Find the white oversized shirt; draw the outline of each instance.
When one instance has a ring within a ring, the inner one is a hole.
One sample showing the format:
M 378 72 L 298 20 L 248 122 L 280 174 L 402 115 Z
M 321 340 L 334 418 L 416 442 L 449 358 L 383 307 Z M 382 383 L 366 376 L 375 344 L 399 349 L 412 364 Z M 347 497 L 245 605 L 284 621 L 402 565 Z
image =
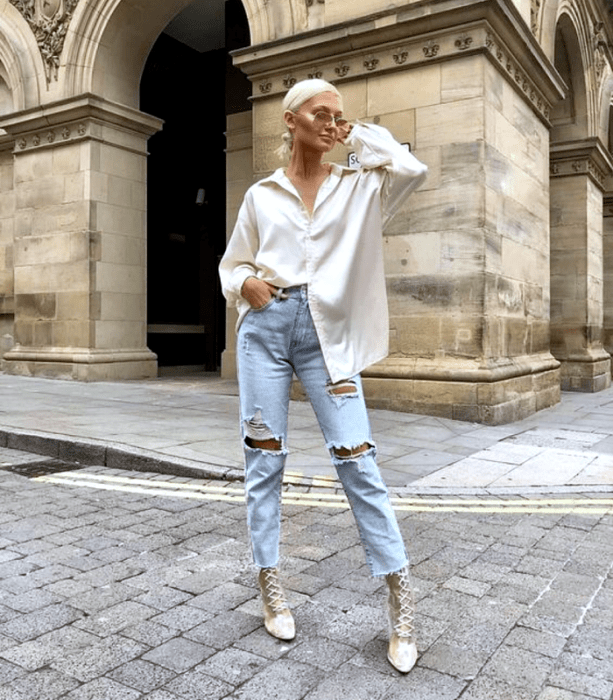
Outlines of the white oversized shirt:
M 389 322 L 383 260 L 382 231 L 407 195 L 422 183 L 428 168 L 419 161 L 384 128 L 376 125 L 359 123 L 354 125 L 345 143 L 355 150 L 360 163 L 359 170 L 331 164 L 331 172 L 318 191 L 312 216 L 304 205 L 299 194 L 282 168 L 255 184 L 247 191 L 232 235 L 220 265 L 220 275 L 224 297 L 239 310 L 237 330 L 250 307 L 240 293 L 244 281 L 252 275 L 281 288 L 307 284 L 310 309 L 331 381 L 336 382 L 351 377 L 388 355 Z

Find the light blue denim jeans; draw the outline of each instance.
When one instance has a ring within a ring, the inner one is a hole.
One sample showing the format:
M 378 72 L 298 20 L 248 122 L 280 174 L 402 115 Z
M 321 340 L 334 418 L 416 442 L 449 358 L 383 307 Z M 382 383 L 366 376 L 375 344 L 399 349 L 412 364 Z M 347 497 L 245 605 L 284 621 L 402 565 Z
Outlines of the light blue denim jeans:
M 376 449 L 373 442 L 359 375 L 342 384 L 344 393 L 334 393 L 308 306 L 306 286 L 285 289 L 286 299 L 274 297 L 262 308 L 250 310 L 239 328 L 237 351 L 242 434 L 245 453 L 248 523 L 255 564 L 263 568 L 277 566 L 279 557 L 282 479 L 287 453 L 287 429 L 290 389 L 294 371 L 300 380 L 313 406 L 333 462 L 353 511 L 369 568 L 374 577 L 398 571 L 408 563 L 405 547 L 389 497 L 375 460 Z M 252 446 L 252 441 L 279 440 L 281 449 L 263 449 Z M 357 455 L 341 457 L 334 451 L 347 452 L 365 444 L 371 447 Z

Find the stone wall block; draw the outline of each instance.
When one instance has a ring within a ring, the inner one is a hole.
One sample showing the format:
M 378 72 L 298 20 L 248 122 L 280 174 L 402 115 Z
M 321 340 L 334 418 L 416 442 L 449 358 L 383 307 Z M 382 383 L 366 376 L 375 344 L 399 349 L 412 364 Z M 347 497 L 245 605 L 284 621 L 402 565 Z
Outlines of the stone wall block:
M 522 318 L 504 318 L 505 338 L 505 356 L 512 357 L 530 354 L 530 330 L 526 319 Z
M 531 333 L 531 344 L 530 351 L 533 353 L 544 353 L 549 351 L 550 345 L 550 325 L 548 320 L 533 320 L 530 325 Z
M 98 203 L 96 209 L 96 229 L 106 233 L 137 236 L 142 238 L 145 236 L 146 226 L 143 217 L 143 212 L 135 209 L 102 203 Z
M 0 296 L 12 296 L 13 292 L 13 245 L 0 245 Z
M 61 146 L 50 150 L 52 167 L 51 172 L 56 176 L 58 175 L 73 174 L 81 170 L 81 143 L 72 143 L 65 146 Z
M 397 340 L 397 352 L 403 356 L 413 356 L 425 358 L 434 358 L 438 351 L 440 346 L 441 325 L 443 321 L 439 314 L 407 315 L 391 317 L 391 324 L 394 329 Z
M 146 298 L 144 295 L 132 294 L 124 294 L 105 292 L 100 295 L 101 304 L 99 318 L 106 321 L 120 321 L 124 320 L 139 321 L 146 315 Z
M 486 147 L 485 158 L 486 185 L 506 199 L 511 199 L 526 209 L 530 215 L 545 223 L 549 221 L 549 209 L 548 188 L 546 180 L 538 179 L 524 170 L 520 166 L 509 159 L 507 155 L 491 147 Z M 538 231 L 545 231 L 546 227 L 542 226 Z
M 139 154 L 124 150 L 108 144 L 100 144 L 100 172 L 134 181 L 146 182 L 146 160 Z
M 26 289 L 33 293 L 49 292 L 55 293 L 58 289 L 84 291 L 89 289 L 89 265 L 86 260 L 67 263 L 57 263 L 20 266 L 15 268 L 15 286 L 16 290 Z
M 31 234 L 32 230 L 33 210 L 29 209 L 27 210 L 17 210 L 15 213 L 14 224 L 15 238 L 28 236 Z
M 549 259 L 547 254 L 531 247 L 527 247 L 510 238 L 502 237 L 501 242 L 502 247 L 501 254 L 501 265 L 506 277 L 524 281 L 526 284 L 539 285 L 543 285 L 543 271 L 548 265 Z
M 85 178 L 82 172 L 66 174 L 63 179 L 64 183 L 64 195 L 62 200 L 62 204 L 76 202 L 83 203 L 85 195 Z
M 523 244 L 529 246 L 534 243 L 535 238 L 534 231 L 542 231 L 545 224 L 542 218 L 534 214 L 522 203 L 510 197 L 503 197 L 497 193 L 498 201 L 496 226 L 501 235 L 507 238 Z
M 58 321 L 53 324 L 52 336 L 53 342 L 47 344 L 57 347 L 74 347 L 85 348 L 90 347 L 91 341 L 90 335 L 91 331 L 90 326 L 90 322 L 86 320 L 74 320 L 70 321 Z
M 96 264 L 96 279 L 98 291 L 105 292 L 120 292 L 130 294 L 146 294 L 144 278 L 140 274 L 139 266 L 101 262 Z
M 140 239 L 135 239 L 130 236 L 107 234 L 101 238 L 101 255 L 99 259 L 106 263 L 115 263 L 123 265 L 145 265 L 145 247 Z
M 437 354 L 450 357 L 472 358 L 481 356 L 483 351 L 483 340 L 484 325 L 480 315 L 472 316 L 466 314 L 461 317 L 454 315 L 445 319 L 441 324 L 440 343 Z
M 17 188 L 25 183 L 35 183 L 53 176 L 53 151 L 48 149 L 42 149 L 24 154 L 20 154 L 19 158 L 15 158 L 14 171 L 14 183 Z
M 419 190 L 412 194 L 406 205 L 392 220 L 386 229 L 386 235 L 405 234 L 411 231 L 454 231 L 474 230 L 482 227 L 484 220 L 484 191 L 476 183 L 473 187 L 467 186 L 448 186 L 439 191 Z
M 93 201 L 107 203 L 109 200 L 109 195 L 108 191 L 109 187 L 109 175 L 98 171 L 93 171 L 89 173 L 88 180 L 88 188 L 87 197 Z
M 415 154 L 418 158 L 428 166 L 428 173 L 425 182 L 423 182 L 418 191 L 437 190 L 441 188 L 443 173 L 443 169 L 447 161 L 443 157 L 443 147 L 433 146 L 435 147 L 419 147 L 419 155 Z
M 53 338 L 53 330 L 54 330 L 52 322 L 48 321 L 34 321 L 33 325 L 34 337 L 34 344 L 38 346 L 47 347 L 54 345 Z
M 22 320 L 17 317 L 14 324 L 15 336 L 15 343 L 31 347 L 34 341 L 34 321 L 28 321 Z
M 64 192 L 64 184 L 62 179 L 48 178 L 46 179 L 40 179 L 33 182 L 25 182 L 16 188 L 16 207 L 21 210 L 26 209 L 40 210 L 46 207 L 57 205 L 62 203 Z
M 416 232 L 412 233 L 384 236 L 384 252 L 386 264 L 386 273 L 392 275 L 408 275 L 420 273 L 431 274 L 438 273 L 442 269 L 441 248 L 441 234 L 437 232 Z
M 100 320 L 102 312 L 102 294 L 98 291 L 89 293 L 89 318 L 92 320 Z
M 20 317 L 25 320 L 47 320 L 55 318 L 57 310 L 56 295 L 53 293 L 42 293 L 40 294 L 17 294 L 15 298 L 15 308 Z
M 416 148 L 426 148 L 454 143 L 477 143 L 483 138 L 485 117 L 483 98 L 473 98 L 449 103 L 420 107 L 416 108 Z
M 481 56 L 466 56 L 457 61 L 442 63 L 441 68 L 441 103 L 451 102 L 478 97 L 482 97 L 486 94 L 486 85 L 484 77 L 484 62 Z
M 15 225 L 15 217 L 13 212 L 10 216 L 10 218 L 0 218 L 0 241 L 6 242 L 4 241 L 12 242 L 14 237 Z
M 89 314 L 89 300 L 90 296 L 88 292 L 58 292 L 56 296 L 57 305 L 56 316 L 59 321 L 75 321 L 83 318 L 87 318 Z
M 483 303 L 484 285 L 483 276 L 479 273 L 460 277 L 437 275 L 422 275 L 410 277 L 394 277 L 388 276 L 387 281 L 389 307 L 391 316 L 410 315 L 416 313 L 441 313 L 442 309 L 464 314 L 479 313 L 483 312 Z
M 485 357 L 499 357 L 503 356 L 505 348 L 504 335 L 504 320 L 493 315 L 488 314 L 484 320 L 484 334 L 483 332 L 484 342 L 483 351 Z
M 70 260 L 74 261 L 89 260 L 90 242 L 89 232 L 86 230 L 81 230 L 68 234 L 70 249 Z
M 27 266 L 44 265 L 52 263 L 62 263 L 71 261 L 71 243 L 69 234 L 59 234 L 51 236 L 47 235 L 43 236 L 31 236 L 16 239 L 15 244 L 16 265 L 20 268 Z
M 48 213 L 55 218 L 55 229 L 61 231 L 80 231 L 88 228 L 89 220 L 89 209 L 88 202 L 80 201 L 67 202 L 60 207 L 56 207 Z
M 95 322 L 95 343 L 97 348 L 104 349 L 138 348 L 144 346 L 146 335 L 146 327 L 144 322 L 139 323 L 132 321 L 108 321 L 103 320 Z
M 138 196 L 138 192 L 134 193 L 132 189 L 132 180 L 112 175 L 108 179 L 108 203 L 124 207 L 132 207 L 136 205 L 137 208 L 142 208 L 142 199 Z
M 368 115 L 386 114 L 405 111 L 407 107 L 407 96 L 410 95 L 410 107 L 416 108 L 440 105 L 441 101 L 441 64 L 418 66 L 407 72 L 369 77 L 367 87 L 367 103 Z

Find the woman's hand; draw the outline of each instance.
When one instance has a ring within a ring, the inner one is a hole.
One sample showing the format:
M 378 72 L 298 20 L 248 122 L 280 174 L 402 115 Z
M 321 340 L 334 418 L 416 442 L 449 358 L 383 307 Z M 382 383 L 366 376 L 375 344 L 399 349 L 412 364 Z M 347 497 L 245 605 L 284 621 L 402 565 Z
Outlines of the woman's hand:
M 337 140 L 339 143 L 343 144 L 351 131 L 352 127 L 351 123 L 347 123 L 347 125 L 343 127 L 338 127 L 338 131 Z
M 251 307 L 255 309 L 263 307 L 271 298 L 275 294 L 277 290 L 275 286 L 256 277 L 249 277 L 244 282 L 241 289 L 241 296 L 247 300 Z

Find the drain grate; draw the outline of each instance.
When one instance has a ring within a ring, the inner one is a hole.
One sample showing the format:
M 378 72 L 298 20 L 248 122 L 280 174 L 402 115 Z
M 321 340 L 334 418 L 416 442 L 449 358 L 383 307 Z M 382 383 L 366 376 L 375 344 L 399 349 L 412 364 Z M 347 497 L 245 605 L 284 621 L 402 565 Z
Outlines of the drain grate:
M 49 460 L 37 461 L 18 464 L 14 464 L 4 467 L 3 470 L 12 472 L 28 478 L 35 478 L 60 472 L 73 471 L 80 469 L 82 465 L 63 461 L 58 459 L 51 459 Z

